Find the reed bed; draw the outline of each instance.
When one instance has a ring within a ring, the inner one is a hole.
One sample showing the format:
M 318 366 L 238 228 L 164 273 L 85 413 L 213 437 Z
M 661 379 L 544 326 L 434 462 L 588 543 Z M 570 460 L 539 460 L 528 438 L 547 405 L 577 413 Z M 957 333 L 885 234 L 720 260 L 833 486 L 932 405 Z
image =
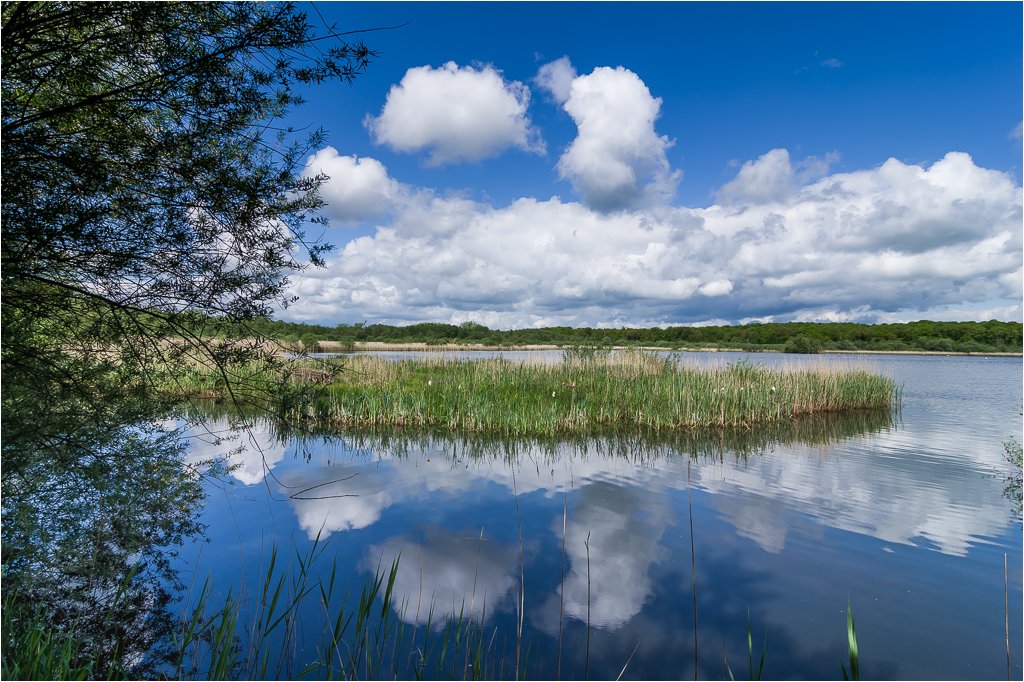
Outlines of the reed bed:
M 579 434 L 604 428 L 658 430 L 748 427 L 784 422 L 807 415 L 853 410 L 892 409 L 899 397 L 893 380 L 867 371 L 828 366 L 774 370 L 742 363 L 712 368 L 680 366 L 673 359 L 627 351 L 585 361 L 515 363 L 504 360 L 473 360 L 433 359 L 390 362 L 375 358 L 356 358 L 306 411 L 307 415 L 339 426 L 366 427 L 395 426 L 495 433 L 509 436 Z
M 772 369 L 744 362 L 711 368 L 681 365 L 674 358 L 627 350 L 590 357 L 514 362 L 503 359 L 470 360 L 441 357 L 393 361 L 371 356 L 345 357 L 343 367 L 332 370 L 295 367 L 286 375 L 251 368 L 238 374 L 249 385 L 282 383 L 293 386 L 277 413 L 327 427 L 358 428 L 409 428 L 522 437 L 589 434 L 610 429 L 652 432 L 775 425 L 810 415 L 861 410 L 892 410 L 899 404 L 900 390 L 892 379 L 864 368 L 824 364 Z M 196 371 L 178 384 L 216 393 L 224 382 Z M 316 390 L 300 390 L 314 383 Z
M 454 432 L 446 430 L 415 430 L 394 428 L 352 429 L 342 433 L 347 447 L 367 452 L 384 453 L 393 458 L 415 457 L 424 452 L 457 453 L 459 459 L 474 461 L 490 467 L 495 461 L 516 462 L 527 452 L 537 462 L 555 465 L 568 459 L 583 460 L 595 457 L 607 459 L 625 459 L 637 464 L 652 465 L 659 461 L 683 456 L 702 460 L 725 461 L 762 454 L 777 447 L 797 444 L 821 449 L 848 438 L 873 433 L 894 427 L 894 415 L 886 410 L 860 410 L 841 413 L 826 413 L 748 429 L 722 429 L 663 430 L 657 433 L 611 429 L 580 435 L 511 437 L 483 432 Z M 286 438 L 321 440 L 322 432 L 302 426 L 288 427 L 279 423 Z

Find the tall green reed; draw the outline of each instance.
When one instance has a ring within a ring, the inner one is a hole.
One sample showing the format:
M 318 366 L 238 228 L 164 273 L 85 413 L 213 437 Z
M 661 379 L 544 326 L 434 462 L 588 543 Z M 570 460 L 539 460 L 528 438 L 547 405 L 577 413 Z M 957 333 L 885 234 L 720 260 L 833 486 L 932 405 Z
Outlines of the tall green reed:
M 754 651 L 751 627 L 750 614 L 748 609 L 747 621 L 748 672 L 748 680 L 762 680 L 763 678 L 767 649 L 767 631 L 762 644 L 760 656 L 756 669 L 754 663 Z M 724 651 L 724 661 L 729 679 L 735 682 L 735 677 L 728 661 L 727 651 Z M 724 646 L 724 637 L 723 639 L 723 648 Z
M 93 665 L 84 654 L 84 646 L 71 634 L 55 631 L 49 624 L 46 615 L 41 608 L 25 608 L 13 594 L 4 594 L 2 614 L 2 664 L 0 668 L 0 677 L 9 680 L 85 680 L 93 677 Z
M 846 665 L 841 662 L 844 680 L 860 680 L 860 669 L 859 648 L 856 635 L 852 606 L 848 600 L 847 615 L 847 631 L 849 670 L 847 670 Z
M 893 380 L 864 369 L 824 364 L 771 369 L 746 363 L 712 367 L 682 366 L 677 359 L 630 350 L 582 360 L 513 362 L 504 359 L 472 360 L 437 358 L 393 361 L 367 356 L 348 359 L 343 370 L 304 391 L 296 383 L 292 395 L 279 396 L 281 415 L 310 424 L 336 428 L 398 428 L 433 429 L 466 433 L 492 433 L 507 436 L 548 436 L 592 433 L 601 429 L 641 429 L 654 432 L 718 428 L 740 428 L 787 423 L 810 415 L 859 410 L 891 411 L 899 404 L 900 390 Z M 250 375 L 274 385 L 274 377 L 255 369 Z
M 378 566 L 373 577 L 364 583 L 355 598 L 339 589 L 336 558 L 325 573 L 316 568 L 327 545 L 317 537 L 309 550 L 284 562 L 274 548 L 254 592 L 241 585 L 238 597 L 229 592 L 220 605 L 214 606 L 212 581 L 208 578 L 185 609 L 174 644 L 178 654 L 171 675 L 177 679 L 402 679 L 491 679 L 500 677 L 505 665 L 505 646 L 496 646 L 497 629 L 485 628 L 486 610 L 478 622 L 472 617 L 473 605 L 462 605 L 458 611 L 439 618 L 431 602 L 424 627 L 408 625 L 402 616 L 407 604 L 394 605 L 399 556 L 388 566 Z

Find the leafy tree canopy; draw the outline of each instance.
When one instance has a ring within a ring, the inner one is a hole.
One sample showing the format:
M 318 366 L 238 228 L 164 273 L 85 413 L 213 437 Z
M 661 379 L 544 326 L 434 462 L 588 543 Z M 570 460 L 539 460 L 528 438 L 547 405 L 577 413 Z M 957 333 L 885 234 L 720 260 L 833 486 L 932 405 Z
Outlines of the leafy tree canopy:
M 257 353 L 260 346 L 209 342 L 203 326 L 257 319 L 287 301 L 287 274 L 320 260 L 324 247 L 307 241 L 302 226 L 318 220 L 320 178 L 298 179 L 298 163 L 322 139 L 319 133 L 297 135 L 276 123 L 301 100 L 296 89 L 330 79 L 350 82 L 366 68 L 374 52 L 326 26 L 321 29 L 289 3 L 149 2 L 11 2 L 2 4 L 2 213 L 0 250 L 2 305 L 3 549 L 4 589 L 31 598 L 63 599 L 52 614 L 88 614 L 95 604 L 72 608 L 76 601 L 95 600 L 130 575 L 142 576 L 167 566 L 149 551 L 195 529 L 190 514 L 198 499 L 195 485 L 180 477 L 179 452 L 146 423 L 166 413 L 153 386 L 156 371 L 184 355 L 201 356 L 223 368 L 232 359 Z M 147 625 L 133 645 L 146 650 L 157 629 Z
M 269 303 L 282 302 L 283 274 L 301 267 L 292 247 L 304 241 L 301 226 L 320 203 L 315 191 L 320 179 L 296 180 L 296 163 L 319 138 L 315 135 L 304 144 L 285 144 L 287 133 L 272 124 L 300 100 L 293 86 L 330 78 L 353 79 L 366 65 L 371 53 L 365 46 L 333 41 L 323 47 L 304 16 L 287 3 L 11 3 L 3 6 L 3 280 L 6 305 L 30 307 L 40 290 L 69 289 L 76 298 L 123 310 L 218 312 L 237 319 L 267 314 Z M 305 251 L 316 263 L 320 248 Z

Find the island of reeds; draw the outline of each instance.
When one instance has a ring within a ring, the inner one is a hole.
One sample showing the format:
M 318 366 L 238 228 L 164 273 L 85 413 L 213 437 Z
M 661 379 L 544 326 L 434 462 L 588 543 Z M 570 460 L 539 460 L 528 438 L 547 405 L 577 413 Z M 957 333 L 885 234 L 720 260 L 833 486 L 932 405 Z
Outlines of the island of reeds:
M 320 364 L 310 360 L 281 367 L 247 366 L 228 376 L 195 368 L 177 377 L 176 390 L 189 397 L 223 400 L 268 393 L 276 396 L 268 407 L 284 417 L 301 419 L 322 428 L 408 428 L 518 436 L 582 435 L 612 429 L 628 429 L 649 431 L 749 427 L 782 423 L 809 415 L 859 410 L 893 410 L 898 404 L 900 391 L 893 379 L 865 369 L 826 363 L 773 369 L 745 362 L 704 368 L 678 362 L 677 358 L 636 351 L 567 355 L 560 361 L 513 362 L 505 359 L 453 359 L 445 357 L 397 360 L 359 354 Z

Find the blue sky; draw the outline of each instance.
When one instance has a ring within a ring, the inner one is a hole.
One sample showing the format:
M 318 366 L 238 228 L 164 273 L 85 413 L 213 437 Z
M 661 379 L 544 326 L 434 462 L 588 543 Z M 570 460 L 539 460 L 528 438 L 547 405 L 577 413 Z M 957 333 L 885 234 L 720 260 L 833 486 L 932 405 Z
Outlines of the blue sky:
M 353 85 L 326 84 L 310 89 L 289 122 L 327 129 L 329 146 L 311 157 L 309 168 L 332 176 L 324 191 L 332 226 L 324 238 L 338 247 L 326 267 L 293 277 L 300 300 L 279 317 L 330 324 L 358 321 L 478 321 L 498 328 L 552 324 L 616 326 L 799 320 L 1021 319 L 1021 231 L 1022 5 L 1015 3 L 316 3 L 320 15 L 343 30 L 403 25 L 363 36 L 381 55 Z M 299 3 L 318 24 L 313 6 Z

